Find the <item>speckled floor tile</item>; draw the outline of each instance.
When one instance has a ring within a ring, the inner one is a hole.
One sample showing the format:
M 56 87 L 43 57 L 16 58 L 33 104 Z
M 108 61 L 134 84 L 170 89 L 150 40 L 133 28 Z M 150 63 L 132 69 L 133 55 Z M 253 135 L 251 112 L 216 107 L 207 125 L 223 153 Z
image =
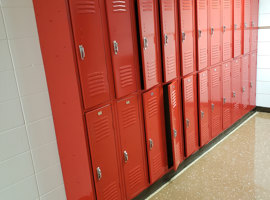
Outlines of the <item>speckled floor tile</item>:
M 214 199 L 223 200 L 270 200 L 270 114 L 266 113 L 257 113 L 242 126 L 230 135 L 201 158 L 156 194 L 149 199 L 153 200 L 210 200 Z

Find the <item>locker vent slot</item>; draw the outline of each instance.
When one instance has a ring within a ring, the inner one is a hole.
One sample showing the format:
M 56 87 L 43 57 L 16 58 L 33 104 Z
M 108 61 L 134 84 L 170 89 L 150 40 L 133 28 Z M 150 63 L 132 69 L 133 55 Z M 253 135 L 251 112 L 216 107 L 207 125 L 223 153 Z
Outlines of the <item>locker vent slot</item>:
M 182 6 L 183 10 L 192 10 L 192 0 L 182 0 Z
M 214 132 L 218 132 L 216 131 L 220 130 L 221 125 L 220 122 L 221 120 L 219 119 L 221 119 L 219 114 L 216 114 L 212 116 L 212 125 L 213 127 L 212 128 Z
M 181 145 L 179 143 L 175 143 L 175 151 L 174 151 L 176 159 L 177 158 L 181 158 L 180 152 L 181 153 L 182 152 L 181 149 Z
M 110 136 L 110 131 L 109 120 L 107 116 L 100 118 L 99 120 L 95 121 L 93 126 L 94 128 L 94 130 L 96 142 L 100 142 L 101 141 L 105 138 Z
M 212 76 L 212 82 L 211 80 L 212 84 L 212 88 L 221 86 L 219 84 L 219 73 L 214 73 Z M 217 88 L 217 92 L 219 89 L 220 88 Z
M 211 9 L 220 9 L 219 5 L 220 7 L 220 3 L 219 0 L 211 0 Z
M 82 0 L 80 1 L 79 1 L 76 3 L 77 13 L 82 14 L 93 14 L 97 11 L 95 11 L 96 7 L 95 2 L 94 0 Z
M 207 8 L 206 1 L 207 0 L 198 0 L 198 6 L 200 10 L 205 10 Z
M 116 182 L 114 182 L 112 183 L 106 187 L 103 191 L 103 199 L 106 200 L 116 200 L 120 199 L 117 187 L 118 188 Z
M 155 97 L 148 99 L 148 102 L 147 102 L 149 113 L 148 111 L 149 115 L 149 119 L 150 118 L 157 115 L 158 111 L 158 97 L 155 96 Z
M 146 11 L 152 12 L 153 10 L 153 5 L 152 0 L 143 0 L 142 3 L 142 8 L 144 12 L 148 12 Z
M 235 40 L 234 43 L 235 43 L 234 50 L 235 51 L 237 55 L 241 53 L 241 41 L 239 40 Z
M 155 60 L 151 62 L 147 62 L 147 73 L 148 73 L 147 77 L 148 81 L 151 81 L 156 79 L 157 71 L 156 66 L 156 62 Z
M 224 56 L 226 58 L 230 57 L 231 55 L 231 43 L 229 42 L 224 42 L 223 46 Z
M 241 10 L 241 0 L 235 0 L 235 4 L 236 8 L 240 8 Z
M 224 111 L 224 115 L 222 116 L 224 116 L 224 120 L 226 124 L 229 123 L 230 123 L 231 113 L 231 112 L 230 108 L 225 108 L 227 109 L 224 109 L 223 113 Z
M 131 65 L 127 65 L 125 66 L 121 66 L 120 69 L 120 78 L 121 86 L 122 88 L 132 85 L 134 81 L 134 77 L 132 67 Z
M 189 51 L 191 52 L 184 52 L 184 60 L 183 63 L 184 61 L 183 65 L 184 63 L 184 68 L 189 69 L 193 67 L 193 52 Z
M 212 58 L 212 60 L 216 60 L 214 61 L 219 60 L 220 56 L 220 47 L 217 43 L 216 45 L 213 45 L 211 50 L 212 50 L 211 54 Z
M 171 96 L 172 101 L 172 105 L 174 109 L 177 105 L 176 96 L 176 91 L 175 89 L 172 93 L 172 98 Z
M 206 95 L 208 93 L 208 89 L 207 80 L 205 77 L 205 79 L 201 79 L 200 84 L 200 92 L 203 97 L 205 93 Z
M 102 72 L 93 72 L 95 73 L 88 74 L 87 79 L 87 84 L 88 92 L 91 97 L 106 93 L 105 83 L 104 78 L 104 73 Z
M 126 6 L 126 0 L 115 0 L 117 1 L 112 1 L 113 11 L 116 12 L 125 12 L 127 11 Z
M 131 126 L 135 124 L 137 120 L 136 121 L 137 117 L 136 114 L 136 110 L 135 106 L 131 106 L 133 107 L 126 107 L 126 108 L 122 110 L 121 114 L 122 114 L 123 123 L 123 127 L 126 128 Z
M 167 57 L 166 62 L 167 68 L 167 72 L 170 74 L 175 72 L 176 70 L 176 62 L 174 54 L 173 56 L 171 56 Z
M 238 63 L 232 67 L 232 77 L 236 79 L 241 80 L 239 79 L 240 77 L 240 65 L 239 67 L 240 63 L 240 60 L 238 60 Z
M 226 8 L 230 9 L 231 7 L 231 0 L 223 0 L 223 6 L 226 10 Z
M 162 167 L 161 169 L 162 164 L 162 160 L 161 155 L 159 152 L 157 155 L 153 157 L 153 172 L 154 176 L 159 176 L 162 172 Z
M 164 7 L 165 11 L 172 11 L 173 9 L 173 0 L 165 0 L 164 3 Z
M 135 187 L 140 185 L 143 179 L 142 175 L 143 173 L 142 174 L 142 170 L 141 166 L 138 166 L 133 169 L 131 170 L 130 171 L 128 175 L 129 185 L 131 189 L 134 189 Z
M 185 90 L 185 98 L 187 102 L 192 102 L 193 100 L 193 84 L 187 84 Z
M 205 48 L 201 48 L 199 51 L 200 65 L 205 65 L 203 64 L 207 63 L 207 49 Z

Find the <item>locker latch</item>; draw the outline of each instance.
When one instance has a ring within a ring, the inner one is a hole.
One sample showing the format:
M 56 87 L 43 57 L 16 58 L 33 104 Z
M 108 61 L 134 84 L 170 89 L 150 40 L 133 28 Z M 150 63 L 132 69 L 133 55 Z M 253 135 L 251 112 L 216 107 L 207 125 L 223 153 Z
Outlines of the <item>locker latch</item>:
M 204 118 L 204 114 L 205 114 L 202 110 L 201 113 L 201 118 L 203 119 Z
M 255 25 L 254 21 L 252 21 L 251 26 L 254 27 Z
M 201 30 L 198 30 L 198 38 L 201 38 L 202 32 Z
M 215 105 L 212 103 L 211 106 L 213 112 Z
M 84 60 L 85 56 L 85 51 L 83 45 L 79 45 L 79 49 L 81 58 L 81 60 Z
M 153 145 L 153 140 L 151 139 L 149 139 L 149 149 L 152 150 L 154 143 Z
M 97 167 L 96 172 L 97 170 L 97 176 L 98 180 L 101 180 L 102 176 L 102 173 L 100 167 Z
M 223 29 L 224 34 L 226 31 L 226 26 L 224 24 Z
M 242 91 L 243 89 L 243 94 L 245 91 L 245 87 L 243 87 Z
M 237 29 L 237 24 L 235 24 L 234 27 L 234 29 Z
M 253 88 L 253 84 L 254 83 L 250 82 L 250 87 Z
M 177 130 L 175 129 L 173 129 L 174 134 L 174 138 L 178 137 L 177 136 Z
M 212 26 L 211 31 L 211 35 L 215 34 L 214 33 L 214 28 Z
M 223 98 L 223 102 L 225 105 L 226 101 L 226 98 Z
M 119 50 L 118 43 L 115 41 L 113 41 L 114 52 L 116 56 L 117 55 Z
M 236 97 L 236 93 L 234 91 L 233 93 L 233 97 Z
M 166 33 L 164 36 L 164 44 L 167 45 L 168 43 L 168 35 Z
M 247 23 L 244 23 L 244 28 L 247 28 Z
M 186 39 L 186 35 L 185 32 L 182 32 L 182 42 Z
M 124 160 L 126 164 L 128 161 L 128 155 L 127 151 L 124 151 Z
M 190 124 L 190 123 L 189 119 L 186 119 L 186 127 L 189 128 Z
M 143 39 L 144 45 L 144 50 L 146 50 L 148 46 L 148 40 L 145 36 Z

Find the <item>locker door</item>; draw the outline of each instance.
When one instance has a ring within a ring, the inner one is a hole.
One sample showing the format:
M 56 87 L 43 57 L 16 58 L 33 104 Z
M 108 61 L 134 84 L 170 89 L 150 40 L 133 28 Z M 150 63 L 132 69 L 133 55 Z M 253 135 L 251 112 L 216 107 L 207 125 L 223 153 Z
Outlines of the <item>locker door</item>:
M 222 0 L 223 12 L 222 11 L 223 15 L 222 17 L 223 25 L 222 29 L 223 35 L 223 56 L 223 62 L 232 58 L 232 0 Z
M 240 111 L 241 95 L 241 81 L 240 66 L 241 68 L 240 62 L 240 58 L 236 59 L 232 62 L 232 67 L 231 71 L 232 75 L 231 74 L 232 86 L 232 123 L 235 123 L 240 117 L 241 109 Z
M 175 9 L 176 4 L 175 0 L 168 0 L 164 1 L 162 0 L 160 1 L 161 9 L 161 22 L 162 30 L 161 28 L 162 36 L 163 57 L 163 61 L 164 81 L 167 82 L 177 77 L 176 55 L 176 30 L 177 16 L 175 12 L 176 7 Z
M 251 0 L 251 18 L 252 22 L 251 20 L 252 27 L 258 27 L 258 20 L 259 4 L 259 0 Z
M 121 199 L 120 182 L 119 178 L 120 176 L 118 169 L 116 153 L 116 147 L 115 140 L 113 123 L 111 109 L 111 105 L 106 106 L 90 112 L 86 114 L 86 118 L 88 131 L 92 162 L 93 167 L 95 184 L 97 199 L 102 199 L 106 200 L 113 199 Z
M 173 152 L 174 170 L 177 170 L 179 164 L 183 161 L 184 157 L 183 147 L 182 126 L 181 122 L 182 120 L 180 116 L 181 110 L 181 95 L 179 86 L 177 81 L 175 81 L 168 86 L 169 100 L 170 114 L 171 132 L 172 144 Z
M 202 146 L 208 143 L 211 139 L 211 134 L 209 126 L 209 113 L 210 103 L 209 99 L 208 82 L 208 74 L 207 70 L 198 74 L 198 80 L 199 102 L 199 124 L 200 142 L 200 146 Z
M 196 79 L 193 74 L 183 79 L 183 102 L 184 116 L 185 146 L 186 156 L 188 157 L 189 156 L 193 153 L 198 150 L 199 146 L 198 135 L 197 123 L 198 125 L 197 112 L 197 107 L 196 86 Z
M 99 7 L 99 0 L 88 0 L 84 1 L 80 0 L 69 0 L 70 4 L 70 10 L 71 14 L 74 38 L 76 47 L 76 51 L 82 89 L 84 104 L 84 108 L 89 108 L 97 105 L 110 99 L 109 88 L 107 73 L 106 58 L 105 54 L 103 37 L 104 33 L 102 29 L 101 15 Z
M 223 97 L 223 131 L 231 126 L 231 62 L 228 62 L 223 64 L 222 69 L 223 69 L 222 73 Z
M 211 65 L 217 64 L 217 63 L 221 62 L 221 14 L 220 16 L 221 10 L 221 5 L 219 0 L 210 0 L 210 30 L 211 40 L 210 38 L 211 47 L 210 52 L 211 50 L 211 56 L 210 61 L 211 59 Z
M 125 0 L 119 1 L 110 0 L 106 0 L 107 16 L 108 21 L 112 60 L 113 62 L 113 68 L 115 85 L 115 89 L 117 98 L 122 97 L 136 91 L 137 90 L 136 75 L 136 68 L 139 66 L 136 66 L 133 41 L 134 43 L 132 29 L 131 8 L 130 1 Z
M 241 31 L 242 13 L 242 0 L 234 0 L 234 19 L 234 57 L 237 57 L 241 55 L 242 44 L 240 43 L 242 42 L 241 37 L 242 33 Z
M 249 71 L 250 80 L 249 84 L 250 90 L 250 106 L 252 110 L 256 105 L 256 84 L 257 68 L 257 53 L 252 53 L 250 56 L 250 73 Z
M 251 26 L 250 20 L 251 22 L 250 11 L 251 7 L 250 6 L 250 1 L 252 0 L 244 0 L 244 43 L 243 41 L 244 45 L 243 50 L 244 54 L 245 54 L 249 53 L 250 49 L 250 24 Z
M 221 99 L 222 101 L 221 78 L 221 70 L 220 66 L 218 66 L 211 69 L 210 70 L 210 79 L 211 107 L 211 118 L 212 136 L 213 138 L 220 134 L 222 131 L 222 104 Z
M 161 177 L 166 173 L 168 168 L 167 159 L 167 152 L 165 132 L 164 121 L 164 113 L 163 96 L 163 92 L 162 88 L 155 88 L 143 94 L 143 104 L 144 108 L 145 126 L 147 143 L 148 159 L 149 168 L 150 182 L 153 183 Z
M 242 57 L 241 70 L 241 80 L 242 84 L 241 88 L 242 96 L 242 104 L 241 102 L 242 110 L 242 115 L 244 115 L 248 112 L 249 106 L 249 54 Z
M 251 30 L 251 51 L 256 51 L 257 50 L 258 40 L 258 30 L 259 29 L 255 28 Z
M 194 0 L 182 0 L 179 2 L 180 6 L 180 15 L 181 29 L 180 33 L 181 49 L 181 55 L 182 65 L 181 63 L 182 76 L 184 76 L 188 74 L 193 72 L 195 70 L 194 59 L 194 35 L 193 37 L 194 32 L 193 13 Z
M 117 102 L 117 106 L 119 126 L 121 140 L 122 158 L 122 162 L 124 167 L 125 185 L 126 185 L 127 197 L 128 199 L 132 199 L 134 197 L 140 192 L 147 187 L 148 177 L 146 167 L 146 156 L 144 138 L 144 133 L 142 130 L 141 121 L 139 111 L 139 104 L 137 95 L 133 95 L 125 99 Z
M 161 82 L 160 60 L 158 52 L 159 48 L 157 26 L 158 21 L 158 17 L 156 14 L 156 1 L 152 0 L 138 0 L 138 11 L 139 17 L 140 37 L 142 57 L 143 72 L 144 80 L 144 89 L 148 89 L 156 85 Z
M 198 39 L 197 37 L 198 43 L 197 53 L 198 57 L 198 70 L 201 70 L 207 67 L 208 55 L 208 32 L 208 17 L 207 0 L 197 0 L 197 33 Z

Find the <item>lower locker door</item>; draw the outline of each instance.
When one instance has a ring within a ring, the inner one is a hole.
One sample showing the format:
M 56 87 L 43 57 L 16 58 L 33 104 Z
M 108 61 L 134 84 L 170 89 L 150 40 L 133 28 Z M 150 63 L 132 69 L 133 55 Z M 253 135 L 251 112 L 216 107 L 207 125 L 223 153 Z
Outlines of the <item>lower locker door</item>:
M 236 29 L 235 31 L 234 29 L 234 58 L 235 58 L 241 55 L 241 47 L 242 49 L 241 40 L 241 31 L 240 29 Z
M 163 98 L 163 93 L 162 88 L 157 87 L 143 94 L 143 103 L 144 111 L 145 125 L 147 144 L 148 160 L 149 168 L 150 182 L 152 183 L 159 179 L 166 173 L 168 169 L 167 154 L 166 137 L 165 132 L 164 111 Z
M 194 72 L 195 68 L 194 67 L 194 47 L 193 49 L 194 42 L 193 33 L 191 32 L 183 32 L 181 37 L 182 45 L 182 50 L 181 48 L 182 56 L 181 55 L 182 63 L 181 67 L 182 75 L 183 76 L 184 76 L 193 72 Z
M 183 79 L 183 100 L 184 116 L 185 146 L 186 155 L 187 157 L 191 155 L 193 153 L 198 150 L 199 146 L 198 135 L 198 130 L 197 126 L 198 122 L 197 115 L 197 106 L 196 85 L 196 79 L 193 74 Z
M 254 28 L 256 29 L 252 29 L 251 32 L 251 51 L 256 51 L 257 50 L 258 40 L 258 29 Z
M 110 105 L 97 109 L 86 114 L 86 118 L 88 131 L 91 154 L 93 170 L 94 177 L 96 190 L 97 199 L 108 200 L 117 200 L 122 198 L 121 193 L 120 184 L 120 180 L 119 170 L 117 162 L 116 147 L 114 129 L 112 115 L 111 106 Z
M 124 167 L 125 187 L 126 185 L 127 198 L 130 199 L 134 198 L 137 194 L 147 187 L 148 178 L 146 167 L 146 153 L 144 135 L 141 124 L 141 117 L 139 111 L 139 103 L 137 95 L 133 95 L 123 100 L 117 101 L 117 107 L 119 126 L 121 142 L 122 156 L 122 163 Z
M 241 101 L 242 116 L 246 114 L 248 112 L 249 100 L 249 61 L 250 57 L 248 53 L 247 55 L 246 55 L 242 57 L 241 70 L 241 87 L 242 97 L 241 96 L 242 103 Z
M 210 70 L 210 76 L 211 104 L 211 118 L 212 136 L 213 138 L 219 135 L 222 131 L 222 101 L 221 103 L 222 98 L 221 77 L 221 71 L 220 66 L 218 66 L 211 69 Z
M 223 131 L 231 126 L 231 62 L 226 62 L 228 63 L 224 63 L 222 69 L 223 67 L 222 76 L 222 80 L 223 90 L 222 88 L 223 94 Z
M 171 127 L 171 134 L 172 142 L 173 154 L 174 170 L 177 170 L 178 166 L 182 162 L 184 158 L 183 146 L 182 127 L 182 123 L 181 125 L 182 120 L 180 116 L 181 110 L 181 99 L 180 95 L 181 95 L 179 86 L 177 81 L 171 83 L 168 88 L 169 98 L 170 119 Z
M 198 74 L 198 84 L 199 98 L 198 96 L 199 102 L 199 124 L 200 142 L 200 146 L 202 146 L 208 143 L 211 139 L 211 133 L 209 127 L 209 109 L 210 107 L 208 85 L 208 74 L 207 70 Z
M 241 102 L 241 82 L 240 65 L 240 59 L 237 59 L 232 62 L 231 76 L 232 84 L 232 123 L 235 123 L 238 119 L 239 121 L 241 110 L 240 106 Z
M 256 105 L 256 80 L 257 72 L 256 74 L 257 70 L 257 52 L 256 54 L 255 52 L 250 55 L 250 67 L 249 72 L 250 80 L 249 84 L 250 90 L 250 109 L 253 109 Z

